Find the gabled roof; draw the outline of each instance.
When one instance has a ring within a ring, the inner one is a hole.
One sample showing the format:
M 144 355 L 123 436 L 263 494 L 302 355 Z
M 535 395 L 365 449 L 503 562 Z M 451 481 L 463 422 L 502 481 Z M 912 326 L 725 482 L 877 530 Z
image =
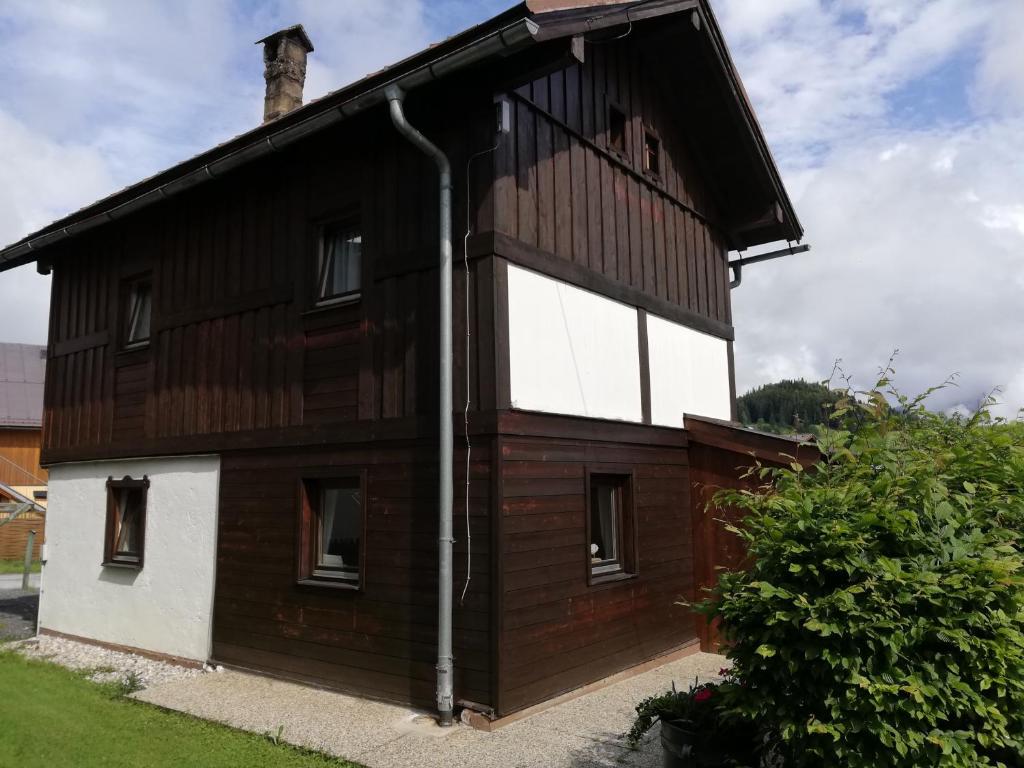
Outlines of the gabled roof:
M 0 343 L 0 428 L 42 428 L 43 390 L 46 356 L 45 346 L 4 343 Z
M 119 218 L 284 148 L 292 143 L 384 102 L 384 89 L 393 83 L 407 90 L 438 80 L 466 67 L 485 61 L 514 55 L 524 49 L 624 25 L 632 25 L 665 16 L 687 13 L 696 35 L 682 54 L 700 62 L 695 87 L 685 98 L 704 99 L 713 110 L 724 111 L 709 132 L 709 141 L 729 142 L 725 154 L 710 146 L 701 153 L 723 162 L 723 167 L 708 169 L 733 184 L 756 188 L 766 202 L 763 210 L 744 224 L 746 229 L 730 233 L 734 246 L 740 248 L 781 239 L 801 240 L 802 229 L 729 54 L 708 0 L 640 0 L 631 3 L 612 0 L 527 0 L 497 16 L 269 122 L 67 216 L 0 251 L 0 271 L 38 260 L 52 244 Z
M 8 503 L 19 504 L 28 504 L 32 506 L 26 512 L 45 513 L 46 508 L 17 489 L 5 484 L 0 483 L 0 501 L 10 499 Z

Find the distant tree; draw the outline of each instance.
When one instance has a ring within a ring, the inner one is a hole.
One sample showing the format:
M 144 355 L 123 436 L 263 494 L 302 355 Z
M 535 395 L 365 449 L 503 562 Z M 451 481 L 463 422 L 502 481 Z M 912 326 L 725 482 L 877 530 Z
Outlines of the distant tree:
M 834 404 L 840 395 L 823 384 L 798 380 L 785 380 L 755 388 L 738 399 L 738 416 L 742 423 L 767 431 L 780 433 L 795 432 L 812 432 L 816 426 L 827 422 L 828 406 Z

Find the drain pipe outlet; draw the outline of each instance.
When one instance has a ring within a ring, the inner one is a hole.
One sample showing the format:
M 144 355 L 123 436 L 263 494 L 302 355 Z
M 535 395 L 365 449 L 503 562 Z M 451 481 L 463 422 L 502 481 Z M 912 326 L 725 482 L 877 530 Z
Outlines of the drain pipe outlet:
M 436 694 L 439 724 L 450 727 L 453 723 L 453 665 L 452 642 L 453 579 L 452 555 L 453 533 L 453 448 L 452 385 L 452 188 L 450 164 L 446 154 L 406 121 L 403 104 L 405 93 L 396 85 L 392 85 L 384 92 L 389 104 L 391 119 L 397 130 L 437 164 L 440 174 L 440 346 L 439 360 L 440 380 L 440 432 L 439 455 L 440 479 L 438 517 L 439 532 L 438 650 Z

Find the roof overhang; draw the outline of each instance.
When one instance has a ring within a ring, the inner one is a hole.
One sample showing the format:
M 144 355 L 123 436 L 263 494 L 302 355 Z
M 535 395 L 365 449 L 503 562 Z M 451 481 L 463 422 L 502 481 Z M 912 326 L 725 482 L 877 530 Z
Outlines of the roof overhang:
M 0 250 L 0 271 L 40 260 L 40 271 L 49 271 L 44 255 L 52 245 L 128 215 L 274 153 L 384 102 L 384 91 L 393 84 L 409 91 L 481 62 L 509 56 L 534 45 L 673 14 L 689 11 L 695 28 L 700 31 L 726 85 L 733 115 L 739 122 L 759 174 L 771 188 L 773 200 L 766 213 L 751 220 L 744 230 L 731 233 L 734 248 L 782 239 L 799 240 L 803 233 L 767 144 L 733 64 L 708 0 L 648 0 L 626 3 L 597 0 L 528 0 L 489 20 L 394 65 L 343 88 L 71 214 Z

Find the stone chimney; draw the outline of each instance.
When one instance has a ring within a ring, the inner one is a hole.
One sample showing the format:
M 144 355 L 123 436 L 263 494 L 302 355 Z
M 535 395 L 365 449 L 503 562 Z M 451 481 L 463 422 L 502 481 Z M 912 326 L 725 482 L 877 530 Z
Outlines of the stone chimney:
M 276 32 L 260 40 L 256 44 L 264 44 L 264 55 L 266 87 L 264 109 L 264 123 L 277 118 L 301 106 L 303 102 L 303 89 L 306 72 L 307 54 L 314 50 L 313 45 L 300 24 Z

